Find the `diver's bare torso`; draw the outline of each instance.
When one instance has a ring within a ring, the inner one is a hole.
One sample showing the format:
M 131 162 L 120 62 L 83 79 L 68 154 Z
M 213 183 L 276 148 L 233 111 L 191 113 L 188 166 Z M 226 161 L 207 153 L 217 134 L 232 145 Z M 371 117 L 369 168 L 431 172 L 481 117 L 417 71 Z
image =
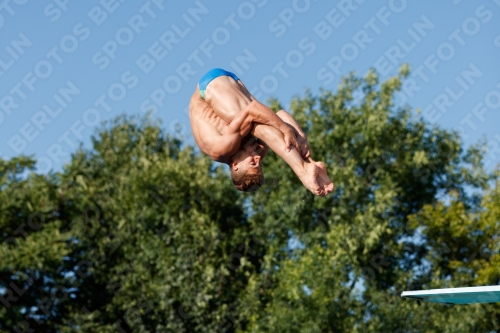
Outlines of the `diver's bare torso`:
M 226 76 L 222 76 L 214 79 L 209 85 L 210 89 L 206 89 L 205 100 L 201 96 L 198 85 L 191 98 L 190 103 L 189 113 L 192 130 L 194 138 L 201 151 L 210 156 L 211 149 L 216 142 L 215 138 L 224 135 L 229 124 L 236 114 L 246 107 L 253 99 L 241 82 Z M 226 163 L 229 162 L 227 158 L 216 161 Z M 217 113 L 213 110 L 217 110 Z

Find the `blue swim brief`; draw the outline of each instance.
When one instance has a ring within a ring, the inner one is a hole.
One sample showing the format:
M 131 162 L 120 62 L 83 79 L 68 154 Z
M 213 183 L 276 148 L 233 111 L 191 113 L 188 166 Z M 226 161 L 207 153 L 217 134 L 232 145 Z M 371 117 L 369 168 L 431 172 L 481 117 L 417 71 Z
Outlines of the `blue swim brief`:
M 231 77 L 236 81 L 240 80 L 239 79 L 234 73 L 226 71 L 220 68 L 214 68 L 206 73 L 200 80 L 199 83 L 199 87 L 200 93 L 202 98 L 205 99 L 205 92 L 208 85 L 211 81 L 218 77 L 223 76 L 229 76 Z

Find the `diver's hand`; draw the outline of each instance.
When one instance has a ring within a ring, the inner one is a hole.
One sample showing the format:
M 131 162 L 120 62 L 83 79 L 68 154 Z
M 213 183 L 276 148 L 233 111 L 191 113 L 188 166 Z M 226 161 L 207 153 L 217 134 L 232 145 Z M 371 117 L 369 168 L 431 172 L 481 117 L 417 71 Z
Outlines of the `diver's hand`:
M 293 131 L 297 142 L 297 146 L 296 147 L 300 154 L 305 161 L 307 159 L 311 157 L 310 148 L 307 139 L 306 135 L 302 132 L 301 131 L 297 131 L 291 124 L 286 123 L 287 126 Z
M 291 128 L 286 125 L 282 127 L 281 131 L 283 134 L 287 152 L 289 152 L 290 151 L 292 147 L 296 149 L 300 152 L 300 147 L 297 141 L 297 139 L 295 131 Z
M 299 150 L 301 155 L 304 160 L 308 159 L 311 156 L 310 149 L 307 139 L 308 138 L 304 135 L 306 134 L 301 134 L 299 133 L 296 137 L 299 146 Z

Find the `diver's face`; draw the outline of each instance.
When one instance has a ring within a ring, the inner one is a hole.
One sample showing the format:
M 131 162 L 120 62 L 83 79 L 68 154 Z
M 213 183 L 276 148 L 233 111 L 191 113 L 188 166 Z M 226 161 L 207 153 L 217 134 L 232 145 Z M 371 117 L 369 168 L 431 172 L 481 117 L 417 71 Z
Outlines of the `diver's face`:
M 258 140 L 253 140 L 253 142 L 245 144 L 233 157 L 233 162 L 232 166 L 237 170 L 239 169 L 245 172 L 262 172 L 261 161 L 263 157 L 267 154 L 268 148 L 262 141 Z

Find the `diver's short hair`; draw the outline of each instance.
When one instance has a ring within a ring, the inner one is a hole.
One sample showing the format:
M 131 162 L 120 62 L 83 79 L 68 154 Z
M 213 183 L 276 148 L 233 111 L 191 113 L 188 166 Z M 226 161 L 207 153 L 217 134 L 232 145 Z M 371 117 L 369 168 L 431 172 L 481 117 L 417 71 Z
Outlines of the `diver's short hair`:
M 264 183 L 264 176 L 261 170 L 257 170 L 257 172 L 248 172 L 248 170 L 245 172 L 240 169 L 236 171 L 231 168 L 231 176 L 234 185 L 237 190 L 247 192 L 252 192 L 260 188 Z

